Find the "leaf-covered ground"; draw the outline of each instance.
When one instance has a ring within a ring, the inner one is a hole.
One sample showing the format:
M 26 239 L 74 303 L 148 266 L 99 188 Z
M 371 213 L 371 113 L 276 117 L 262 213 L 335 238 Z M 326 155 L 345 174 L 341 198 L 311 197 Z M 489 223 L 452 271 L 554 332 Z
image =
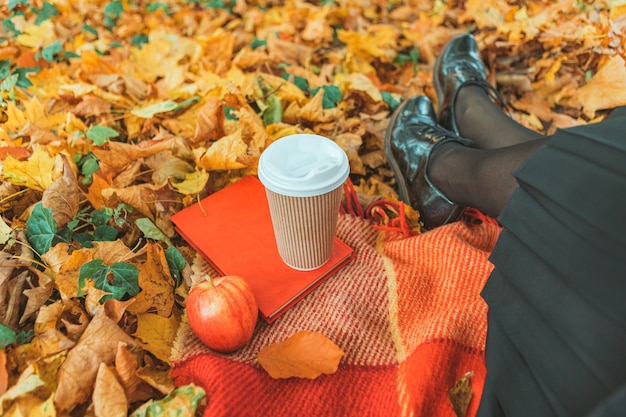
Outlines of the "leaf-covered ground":
M 7 0 L 0 5 L 0 349 L 0 415 L 70 416 L 157 415 L 157 405 L 194 414 L 204 394 L 195 386 L 173 390 L 169 354 L 190 285 L 190 267 L 195 253 L 175 233 L 169 216 L 244 175 L 255 174 L 259 155 L 272 141 L 295 132 L 314 132 L 334 139 L 349 155 L 353 183 L 361 195 L 397 199 L 393 180 L 382 151 L 383 133 L 391 112 L 403 99 L 426 93 L 436 103 L 431 73 L 436 53 L 452 35 L 470 31 L 476 35 L 490 73 L 517 120 L 540 132 L 599 120 L 614 106 L 626 104 L 626 1 L 567 0 L 510 2 L 502 0 L 432 1 L 324 0 L 320 2 L 288 1 L 171 0 L 155 1 L 106 0 Z

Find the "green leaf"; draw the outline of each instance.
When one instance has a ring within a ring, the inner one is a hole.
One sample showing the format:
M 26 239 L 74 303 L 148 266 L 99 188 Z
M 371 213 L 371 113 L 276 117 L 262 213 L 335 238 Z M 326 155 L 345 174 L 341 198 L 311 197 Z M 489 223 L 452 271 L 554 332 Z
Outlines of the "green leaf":
M 80 268 L 78 286 L 78 297 L 85 295 L 85 284 L 87 279 L 91 279 L 94 283 L 94 286 L 99 289 L 111 293 L 102 298 L 101 303 L 111 298 L 121 300 L 127 294 L 131 296 L 137 295 L 140 290 L 138 283 L 138 279 L 139 269 L 131 264 L 123 262 L 118 262 L 108 266 L 103 264 L 103 260 L 94 260 L 85 264 Z M 113 275 L 110 283 L 109 281 L 109 273 Z
M 90 279 L 99 272 L 103 267 L 104 260 L 97 259 L 86 263 L 82 265 L 79 272 L 78 287 L 78 291 L 77 295 L 78 297 L 82 296 L 86 294 L 84 288 L 86 279 Z
M 223 107 L 224 111 L 225 119 L 230 120 L 237 120 L 239 119 L 235 116 L 234 109 L 233 107 L 226 106 L 224 105 Z
M 151 400 L 143 404 L 134 411 L 129 417 L 149 417 L 182 416 L 191 416 L 196 415 L 196 411 L 199 406 L 206 396 L 204 389 L 193 384 L 190 384 L 176 388 L 165 397 L 159 400 Z
M 392 112 L 399 106 L 400 102 L 400 101 L 396 100 L 390 92 L 382 92 L 381 94 L 383 101 L 387 103 L 390 108 Z
M 341 91 L 337 86 L 333 85 L 325 85 L 321 87 L 324 91 L 323 101 L 322 105 L 323 109 L 335 108 L 342 97 Z M 318 92 L 320 87 L 310 90 L 311 94 L 314 95 Z
M 111 138 L 119 136 L 119 133 L 115 130 L 111 128 L 105 126 L 99 125 L 91 126 L 86 133 L 86 136 L 91 139 L 95 146 L 100 146 L 102 145 Z
M 181 284 L 182 280 L 182 271 L 185 267 L 186 263 L 185 259 L 178 249 L 174 246 L 171 246 L 166 249 L 165 254 L 166 259 L 168 263 L 169 270 L 175 282 L 176 287 Z
M 53 16 L 58 16 L 59 14 L 57 8 L 52 4 L 48 2 L 44 2 L 42 8 L 38 11 L 37 16 L 35 23 L 37 26 L 46 20 L 47 20 Z
M 260 38 L 255 37 L 252 42 L 251 41 L 250 47 L 254 50 L 260 47 L 265 46 L 267 45 L 267 41 L 263 39 L 258 39 Z
M 286 72 L 282 74 L 282 78 L 293 83 L 294 84 L 303 91 L 309 91 L 309 86 L 308 81 L 306 78 L 295 75 L 290 74 Z
M 143 232 L 145 237 L 158 241 L 162 241 L 168 245 L 168 246 L 172 246 L 172 242 L 150 219 L 143 217 L 145 218 L 140 218 L 135 221 L 138 228 Z
M 15 68 L 14 73 L 18 75 L 18 79 L 16 84 L 18 87 L 25 88 L 31 87 L 33 85 L 31 81 L 27 78 L 26 74 L 33 72 L 37 73 L 41 69 L 38 67 L 31 67 L 29 68 Z
M 56 54 L 61 52 L 63 51 L 63 47 L 60 41 L 56 39 L 56 41 L 46 47 L 45 46 L 42 50 L 41 55 L 47 62 L 52 63 Z M 35 58 L 37 58 L 39 54 L 36 54 Z
M 146 5 L 147 10 L 151 13 L 155 12 L 160 9 L 166 14 L 170 13 L 169 12 L 169 7 L 167 4 L 159 2 L 153 2 L 155 3 L 150 3 Z
M 12 91 L 15 86 L 16 86 L 19 76 L 18 74 L 13 74 L 3 80 L 0 84 L 0 91 Z
M 12 33 L 14 37 L 19 35 L 23 33 L 15 27 L 15 25 L 11 19 L 8 18 L 2 21 L 2 30 L 6 33 Z
M 93 235 L 93 241 L 113 241 L 117 238 L 118 232 L 114 227 L 107 225 L 103 225 L 95 228 Z
M 30 4 L 30 0 L 8 0 L 7 4 L 9 11 L 11 11 L 20 5 L 28 6 Z
M 16 341 L 18 345 L 29 343 L 33 340 L 34 336 L 34 329 L 30 329 L 25 331 L 20 331 L 17 335 L 17 341 Z
M 26 222 L 26 237 L 33 249 L 40 255 L 47 253 L 50 250 L 53 239 L 57 230 L 57 226 L 52 216 L 52 210 L 49 208 L 44 208 L 41 203 L 37 203 L 34 207 L 30 216 Z
M 266 126 L 271 124 L 278 123 L 282 121 L 282 104 L 280 99 L 274 95 L 270 95 L 266 100 L 265 103 L 267 107 L 263 113 L 263 121 Z
M 0 349 L 4 349 L 5 347 L 16 343 L 17 339 L 17 335 L 15 331 L 11 328 L 4 325 L 0 322 Z
M 92 178 L 94 173 L 100 169 L 99 162 L 96 156 L 91 152 L 90 152 L 81 158 L 77 164 L 79 167 L 83 176 L 82 182 L 84 185 L 88 185 L 92 183 Z
M 106 16 L 116 20 L 120 18 L 121 14 L 124 10 L 123 6 L 122 1 L 118 0 L 115 0 L 106 5 L 104 9 L 104 12 Z
M 397 63 L 401 66 L 404 66 L 406 62 L 412 62 L 413 66 L 413 72 L 416 73 L 417 71 L 417 65 L 420 59 L 420 55 L 418 46 L 416 46 L 407 54 L 398 54 L 394 60 Z
M 87 24 L 84 24 L 82 29 L 87 32 L 90 33 L 95 36 L 99 36 L 98 35 L 97 29 Z
M 129 263 L 121 262 L 117 262 L 110 266 L 110 269 L 113 274 L 113 279 L 111 283 L 115 287 L 126 290 L 124 292 L 131 296 L 134 296 L 138 294 L 140 290 L 138 283 L 138 279 L 139 269 L 135 266 Z
M 149 38 L 147 35 L 143 34 L 137 34 L 132 36 L 131 40 L 131 44 L 136 46 L 140 49 L 141 49 L 142 45 L 147 43 L 149 42 Z
M 167 100 L 138 109 L 131 110 L 131 114 L 143 118 L 148 119 L 152 118 L 155 114 L 160 113 L 168 112 L 173 110 L 177 108 L 178 104 L 174 101 Z
M 11 62 L 10 60 L 0 60 L 0 79 L 3 79 L 9 76 L 10 72 L 10 68 Z

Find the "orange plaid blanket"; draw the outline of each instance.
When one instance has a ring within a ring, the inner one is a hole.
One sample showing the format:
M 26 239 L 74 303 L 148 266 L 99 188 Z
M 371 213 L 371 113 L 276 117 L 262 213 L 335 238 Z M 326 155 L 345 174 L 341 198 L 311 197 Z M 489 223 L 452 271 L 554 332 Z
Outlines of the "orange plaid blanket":
M 360 416 L 409 416 L 440 417 L 455 416 L 448 393 L 458 379 L 468 372 L 473 373 L 470 380 L 474 394 L 469 405 L 467 416 L 475 415 L 485 379 L 484 350 L 486 331 L 486 305 L 479 294 L 493 266 L 487 260 L 501 229 L 493 222 L 456 222 L 419 235 L 409 236 L 375 229 L 368 220 L 342 213 L 338 223 L 338 237 L 355 249 L 355 257 L 351 262 L 271 325 L 259 320 L 254 336 L 248 345 L 233 354 L 218 354 L 206 348 L 183 321 L 173 348 L 173 376 L 177 385 L 193 383 L 205 388 L 208 400 L 203 416 Z M 256 355 L 264 346 L 283 340 L 300 330 L 320 331 L 345 352 L 336 373 L 312 380 L 295 378 L 274 380 L 257 363 Z M 205 263 L 200 266 L 215 276 L 209 265 Z

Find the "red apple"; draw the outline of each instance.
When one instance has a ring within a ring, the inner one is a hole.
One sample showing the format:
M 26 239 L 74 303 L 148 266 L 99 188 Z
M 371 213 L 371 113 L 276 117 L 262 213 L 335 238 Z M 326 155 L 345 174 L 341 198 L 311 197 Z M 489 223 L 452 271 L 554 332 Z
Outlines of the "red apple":
M 251 339 L 256 323 L 258 315 L 258 308 L 256 300 L 250 286 L 243 278 L 233 275 L 212 279 L 207 275 L 206 280 L 192 288 L 186 303 L 186 310 L 189 323 L 193 331 L 200 340 L 211 349 L 221 352 L 232 352 L 242 347 Z

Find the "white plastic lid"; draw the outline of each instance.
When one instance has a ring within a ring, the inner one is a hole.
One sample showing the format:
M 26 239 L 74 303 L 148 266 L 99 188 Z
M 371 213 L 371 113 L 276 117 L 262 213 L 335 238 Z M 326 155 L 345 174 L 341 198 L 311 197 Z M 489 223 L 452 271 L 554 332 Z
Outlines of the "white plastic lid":
M 310 134 L 295 134 L 278 139 L 265 149 L 261 155 L 258 170 L 259 179 L 267 189 L 279 194 L 298 197 L 317 196 L 331 191 L 342 185 L 348 176 L 350 168 L 346 153 L 334 141 L 318 135 Z

